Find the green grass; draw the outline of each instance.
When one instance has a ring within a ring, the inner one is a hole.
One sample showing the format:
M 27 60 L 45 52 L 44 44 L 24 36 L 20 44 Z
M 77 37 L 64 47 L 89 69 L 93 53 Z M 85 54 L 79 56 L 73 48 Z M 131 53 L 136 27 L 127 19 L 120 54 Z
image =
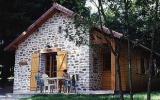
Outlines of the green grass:
M 52 94 L 48 95 L 50 94 L 47 95 L 45 94 L 43 95 L 36 95 L 30 98 L 22 99 L 23 100 L 119 100 L 119 95 L 89 95 L 73 94 L 66 95 L 64 94 L 56 94 L 50 95 Z M 137 93 L 135 94 L 134 95 L 134 100 L 146 100 L 147 96 L 147 94 L 145 93 Z M 151 100 L 160 100 L 160 92 L 153 92 L 151 95 Z M 125 100 L 130 100 L 130 99 L 129 95 L 125 94 L 124 96 Z
M 118 98 L 111 95 L 108 96 L 104 95 L 79 95 L 81 94 L 73 95 L 74 94 L 70 95 L 56 94 L 54 95 L 37 95 L 30 98 L 24 99 L 22 100 L 107 100 L 105 99 L 109 100 L 113 100 L 117 99 L 118 100 Z

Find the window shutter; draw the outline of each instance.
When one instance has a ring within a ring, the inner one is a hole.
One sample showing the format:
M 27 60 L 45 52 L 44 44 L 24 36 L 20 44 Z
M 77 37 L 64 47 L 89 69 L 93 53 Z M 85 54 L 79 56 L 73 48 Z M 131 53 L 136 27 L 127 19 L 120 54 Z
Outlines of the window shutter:
M 62 77 L 63 75 L 63 70 L 67 68 L 67 52 L 63 51 L 58 51 L 57 54 L 57 77 Z
M 40 58 L 40 54 L 38 53 L 34 53 L 32 54 L 32 58 L 31 71 L 30 84 L 30 89 L 31 91 L 35 91 L 37 87 L 37 83 L 35 77 L 37 75 L 39 68 Z

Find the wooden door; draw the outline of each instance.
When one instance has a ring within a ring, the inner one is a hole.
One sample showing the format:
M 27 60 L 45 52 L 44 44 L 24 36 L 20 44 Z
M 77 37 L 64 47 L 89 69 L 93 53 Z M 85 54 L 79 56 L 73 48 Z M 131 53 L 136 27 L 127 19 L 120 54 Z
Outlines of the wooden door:
M 40 58 L 40 54 L 38 53 L 34 53 L 32 54 L 32 58 L 31 71 L 30 84 L 30 89 L 31 91 L 35 91 L 37 87 L 37 83 L 35 77 L 37 75 L 39 68 Z
M 106 90 L 111 89 L 111 71 L 103 71 L 102 76 L 102 89 Z
M 67 52 L 63 51 L 58 51 L 57 54 L 57 77 L 62 77 L 63 75 L 63 70 L 67 68 Z
M 111 89 L 111 52 L 109 48 L 107 47 L 103 47 L 105 48 L 101 48 L 100 51 L 100 58 L 101 64 L 103 68 L 102 75 L 102 89 Z

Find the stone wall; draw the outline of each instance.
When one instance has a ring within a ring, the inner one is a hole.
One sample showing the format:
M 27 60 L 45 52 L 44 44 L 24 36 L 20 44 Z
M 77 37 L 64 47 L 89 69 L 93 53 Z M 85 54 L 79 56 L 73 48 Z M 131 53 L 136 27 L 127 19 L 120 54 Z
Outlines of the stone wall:
M 102 80 L 102 62 L 101 64 L 102 60 L 100 56 L 100 47 L 96 46 L 98 45 L 93 45 L 92 47 L 91 45 L 90 52 L 90 66 L 91 64 L 90 69 L 90 76 L 89 74 L 90 80 L 90 89 L 93 90 L 97 90 L 101 89 L 102 83 L 101 84 Z
M 75 41 L 69 41 L 69 38 L 66 38 L 66 27 L 69 27 L 68 33 L 72 36 L 74 36 L 75 33 L 76 35 L 76 31 L 74 28 L 73 22 L 72 18 L 68 17 L 69 16 L 62 14 L 64 13 L 57 13 L 53 15 L 52 18 L 48 19 L 38 30 L 28 37 L 25 41 L 18 45 L 18 50 L 17 48 L 15 58 L 14 77 L 15 75 L 14 82 L 14 93 L 30 92 L 30 85 L 31 65 L 31 54 L 41 49 L 44 49 L 46 46 L 48 44 L 55 48 L 61 48 L 61 50 L 64 50 L 68 52 L 68 71 L 71 75 L 74 74 L 78 74 L 79 76 L 79 81 L 77 82 L 78 86 L 78 91 L 81 92 L 89 90 L 89 49 L 88 45 L 84 45 L 78 46 L 75 45 Z M 20 67 L 18 63 L 23 60 L 27 61 L 28 65 L 25 65 Z M 41 59 L 41 64 L 40 68 L 43 69 L 44 66 L 42 58 Z M 86 37 L 88 37 L 88 35 L 82 34 L 83 35 Z M 75 37 L 75 39 L 78 39 L 78 37 Z

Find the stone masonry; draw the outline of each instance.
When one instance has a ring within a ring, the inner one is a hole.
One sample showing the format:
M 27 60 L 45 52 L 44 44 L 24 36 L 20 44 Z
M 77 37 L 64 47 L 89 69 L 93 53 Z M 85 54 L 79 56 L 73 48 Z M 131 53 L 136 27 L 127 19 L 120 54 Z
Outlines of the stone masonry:
M 25 40 L 25 41 L 18 45 L 18 49 L 17 49 L 15 54 L 15 58 L 14 77 L 15 75 L 14 82 L 14 93 L 26 93 L 30 92 L 30 85 L 31 65 L 31 57 L 32 53 L 45 48 L 47 44 L 48 44 L 55 48 L 61 48 L 61 50 L 64 50 L 68 52 L 68 64 L 67 62 L 68 71 L 71 75 L 76 74 L 80 75 L 79 76 L 78 87 L 78 91 L 85 91 L 89 90 L 89 46 L 87 45 L 76 46 L 75 43 L 75 41 L 69 41 L 69 38 L 66 38 L 66 30 L 65 32 L 66 27 L 68 27 L 67 25 L 71 25 L 69 27 L 70 27 L 68 31 L 70 35 L 74 35 L 76 33 L 76 29 L 74 28 L 74 24 L 70 24 L 73 23 L 73 19 L 62 13 L 56 13 L 49 19 L 36 31 Z M 45 66 L 43 62 L 46 62 L 43 60 L 43 56 L 42 55 L 40 67 L 41 69 L 45 69 L 43 67 Z M 19 62 L 21 62 L 22 61 L 27 61 L 27 65 L 19 66 Z M 76 37 L 77 39 L 79 38 L 77 37 Z

